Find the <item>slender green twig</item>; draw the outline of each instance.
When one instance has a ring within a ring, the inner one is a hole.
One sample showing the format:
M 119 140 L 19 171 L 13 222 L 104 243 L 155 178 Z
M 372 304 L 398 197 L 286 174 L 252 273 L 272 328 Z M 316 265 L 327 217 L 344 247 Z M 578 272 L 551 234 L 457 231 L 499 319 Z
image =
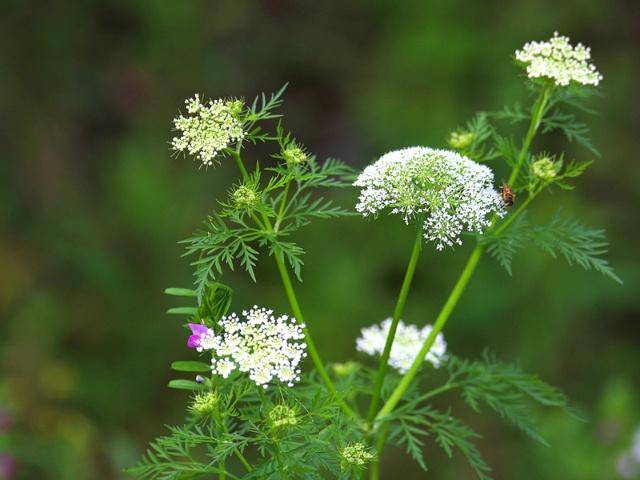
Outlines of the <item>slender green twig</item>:
M 508 183 L 513 184 L 517 179 L 520 170 L 525 160 L 532 141 L 539 127 L 547 107 L 551 92 L 551 87 L 548 86 L 543 89 L 534 106 L 531 120 L 520 152 L 516 164 L 513 169 L 509 178 Z
M 439 315 L 430 333 L 411 366 L 376 417 L 379 420 L 391 413 L 406 391 L 409 387 L 415 376 L 424 362 L 425 357 L 429 351 L 435 340 L 437 335 L 443 328 L 470 280 L 481 257 L 484 249 L 482 245 L 478 244 L 474 249 Z
M 414 241 L 412 250 L 393 314 L 392 321 L 388 332 L 384 349 L 380 359 L 378 372 L 368 413 L 368 421 L 372 421 L 375 417 L 379 404 L 381 390 L 388 367 L 388 361 L 400 318 L 403 314 L 404 308 L 420 254 L 422 243 L 422 230 L 418 229 L 416 237 Z

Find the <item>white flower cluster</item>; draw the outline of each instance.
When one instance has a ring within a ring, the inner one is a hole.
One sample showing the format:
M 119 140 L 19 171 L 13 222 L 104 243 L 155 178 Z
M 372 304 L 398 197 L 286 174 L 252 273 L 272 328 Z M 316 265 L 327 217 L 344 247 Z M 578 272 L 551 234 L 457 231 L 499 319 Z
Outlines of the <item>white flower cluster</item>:
M 172 143 L 173 151 L 186 152 L 197 157 L 206 166 L 212 165 L 215 158 L 221 151 L 228 147 L 234 142 L 240 141 L 244 137 L 244 133 L 239 115 L 243 107 L 242 101 L 236 100 L 209 100 L 206 104 L 202 103 L 198 94 L 185 101 L 188 116 L 180 115 L 174 119 L 174 127 L 182 134 L 173 138 Z
M 591 57 L 590 48 L 584 46 L 580 43 L 574 47 L 570 43 L 570 39 L 565 36 L 559 36 L 557 31 L 553 37 L 545 42 L 528 42 L 522 49 L 515 52 L 516 60 L 524 64 L 529 78 L 547 77 L 553 79 L 556 85 L 567 86 L 572 81 L 586 85 L 598 85 L 603 78 L 594 65 L 588 62 Z
M 257 385 L 267 387 L 268 383 L 276 379 L 291 386 L 300 379 L 299 363 L 306 355 L 304 339 L 304 324 L 298 324 L 295 319 L 284 315 L 275 318 L 272 310 L 255 306 L 249 310 L 241 312 L 246 321 L 242 321 L 235 313 L 222 318 L 219 323 L 222 329 L 221 335 L 216 335 L 215 340 L 209 344 L 215 355 L 211 362 L 212 372 L 226 378 L 236 369 L 242 372 L 248 372 L 250 377 Z
M 436 242 L 436 249 L 441 250 L 446 246 L 462 243 L 460 237 L 463 231 L 480 233 L 491 221 L 491 214 L 504 215 L 504 206 L 499 194 L 493 187 L 494 176 L 490 168 L 479 164 L 453 151 L 433 149 L 425 147 L 412 147 L 386 153 L 378 160 L 365 168 L 353 184 L 362 188 L 356 210 L 365 216 L 374 215 L 387 208 L 394 214 L 400 214 L 406 223 L 419 216 L 424 218 L 424 239 Z
M 629 479 L 637 479 L 640 475 L 640 427 L 637 427 L 632 440 L 631 445 L 625 452 L 618 457 L 616 468 L 618 473 L 622 478 Z
M 427 325 L 421 329 L 414 325 L 406 324 L 400 319 L 391 349 L 388 364 L 396 369 L 402 374 L 406 373 L 415 359 L 432 329 L 432 325 Z M 373 356 L 382 355 L 392 321 L 391 317 L 378 324 L 361 329 L 361 335 L 356 342 L 356 349 Z M 430 350 L 425 356 L 425 360 L 433 364 L 436 369 L 446 358 L 447 345 L 442 334 L 438 333 Z

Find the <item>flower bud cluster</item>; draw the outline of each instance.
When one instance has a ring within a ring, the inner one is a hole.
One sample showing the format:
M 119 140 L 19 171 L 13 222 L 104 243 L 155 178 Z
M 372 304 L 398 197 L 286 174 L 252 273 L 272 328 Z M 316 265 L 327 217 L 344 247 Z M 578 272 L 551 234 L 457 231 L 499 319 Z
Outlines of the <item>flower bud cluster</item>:
M 214 392 L 209 392 L 202 394 L 197 394 L 194 398 L 189 409 L 193 412 L 199 415 L 205 416 L 206 415 L 214 415 L 218 412 L 219 404 L 220 399 L 218 394 Z
M 375 455 L 370 451 L 367 448 L 362 442 L 356 442 L 348 445 L 342 449 L 341 454 L 343 466 L 350 466 L 361 467 L 375 459 Z
M 258 203 L 260 199 L 260 194 L 257 189 L 249 185 L 238 185 L 230 194 L 232 205 L 239 210 L 249 210 L 255 207 Z
M 268 414 L 268 422 L 273 429 L 278 429 L 284 427 L 293 426 L 297 424 L 298 422 L 295 410 L 285 405 L 276 405 Z
M 475 138 L 474 132 L 457 130 L 450 133 L 448 142 L 451 147 L 457 150 L 463 150 L 470 146 L 473 142 Z
M 304 163 L 308 158 L 307 154 L 302 147 L 292 142 L 283 149 L 281 154 L 287 165 L 292 166 L 300 165 Z
M 561 166 L 561 162 L 554 162 L 550 157 L 546 156 L 542 156 L 531 164 L 531 172 L 534 177 L 545 182 L 549 181 L 556 177 L 558 173 Z

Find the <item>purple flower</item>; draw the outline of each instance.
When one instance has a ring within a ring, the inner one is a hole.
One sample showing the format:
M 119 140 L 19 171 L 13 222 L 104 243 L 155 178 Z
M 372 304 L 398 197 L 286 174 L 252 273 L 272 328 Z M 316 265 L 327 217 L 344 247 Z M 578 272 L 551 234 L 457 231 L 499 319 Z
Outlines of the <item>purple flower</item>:
M 188 348 L 193 348 L 200 352 L 204 350 L 213 348 L 216 343 L 217 339 L 214 331 L 203 324 L 195 323 L 189 323 L 188 325 L 192 333 L 189 337 L 187 343 Z

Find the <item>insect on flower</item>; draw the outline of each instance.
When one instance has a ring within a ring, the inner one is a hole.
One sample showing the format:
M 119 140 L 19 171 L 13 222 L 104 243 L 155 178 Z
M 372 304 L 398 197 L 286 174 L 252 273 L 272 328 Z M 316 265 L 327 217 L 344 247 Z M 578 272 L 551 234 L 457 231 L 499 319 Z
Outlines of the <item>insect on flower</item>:
M 504 181 L 503 182 L 500 193 L 504 204 L 507 208 L 513 206 L 515 201 L 516 195 Z

